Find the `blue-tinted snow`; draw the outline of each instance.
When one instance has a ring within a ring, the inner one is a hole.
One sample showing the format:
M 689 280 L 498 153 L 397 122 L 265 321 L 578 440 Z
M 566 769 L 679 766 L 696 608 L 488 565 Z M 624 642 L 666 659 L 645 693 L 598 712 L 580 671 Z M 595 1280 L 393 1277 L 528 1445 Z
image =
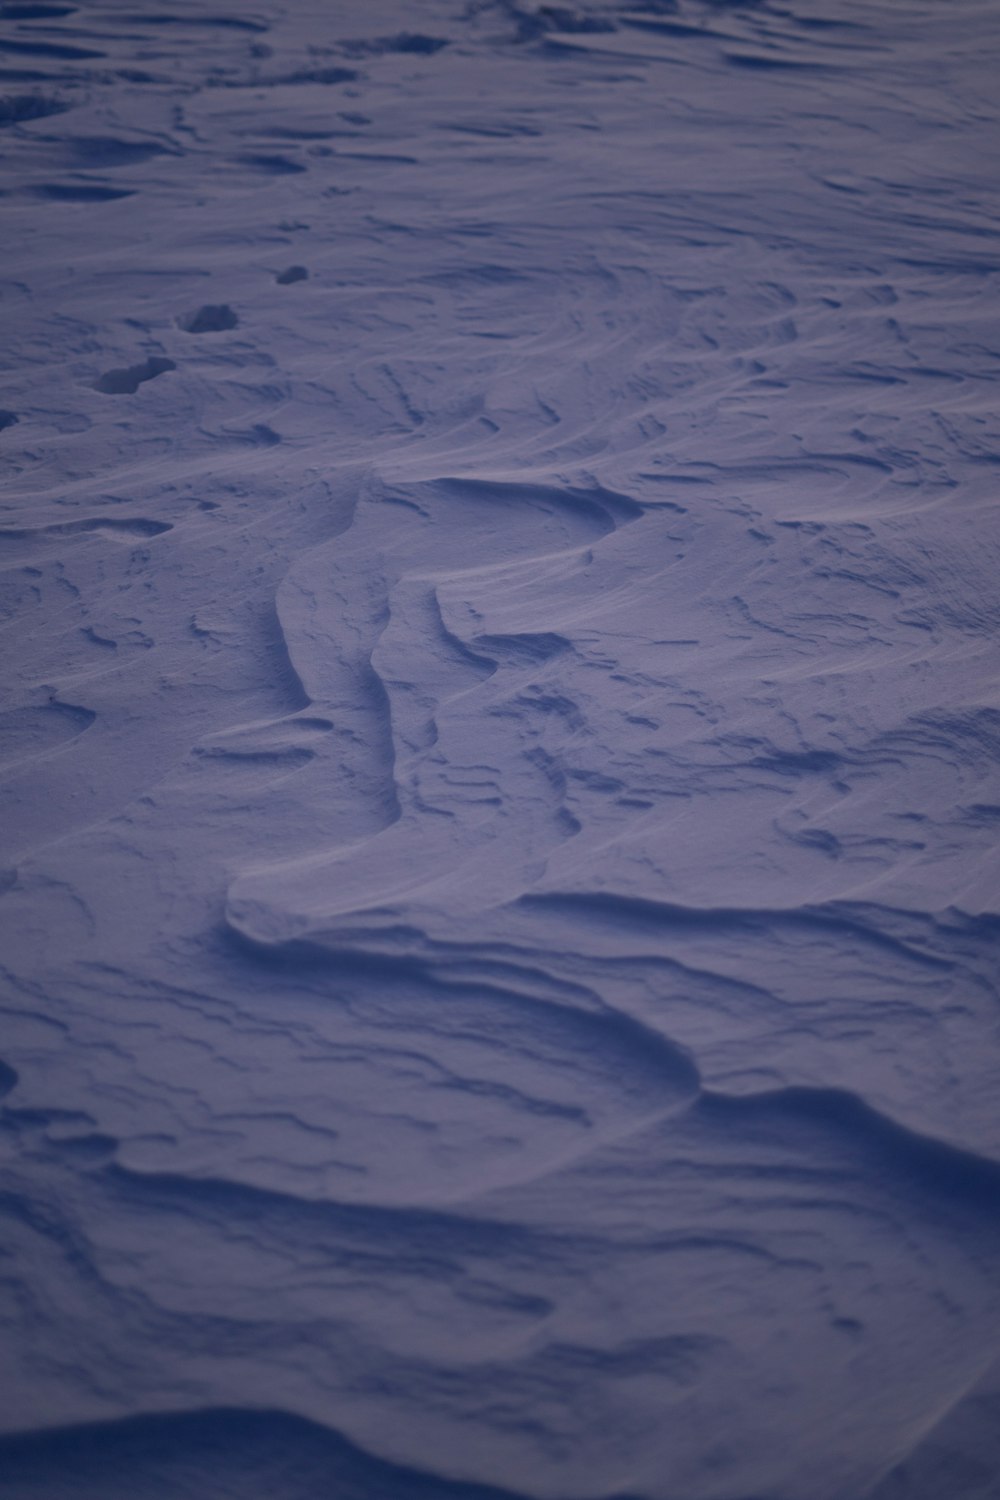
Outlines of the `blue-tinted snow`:
M 566 6 L 486 0 L 212 0 L 0 5 L 2 609 L 2 1063 L 0 1493 L 12 1500 L 989 1500 L 1000 1495 L 999 651 L 1000 315 L 995 4 L 912 0 L 586 0 Z

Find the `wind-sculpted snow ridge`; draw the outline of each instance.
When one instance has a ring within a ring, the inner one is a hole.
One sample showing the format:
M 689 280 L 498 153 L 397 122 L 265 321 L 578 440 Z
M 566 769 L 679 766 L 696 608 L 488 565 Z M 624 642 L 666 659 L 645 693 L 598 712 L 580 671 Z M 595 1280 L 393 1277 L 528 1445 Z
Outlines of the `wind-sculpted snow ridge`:
M 254 4 L 0 5 L 4 354 L 1 384 L 0 1011 L 0 1490 L 6 1500 L 996 1500 L 1000 1490 L 1000 843 L 998 265 L 996 9 L 983 4 L 609 0 Z

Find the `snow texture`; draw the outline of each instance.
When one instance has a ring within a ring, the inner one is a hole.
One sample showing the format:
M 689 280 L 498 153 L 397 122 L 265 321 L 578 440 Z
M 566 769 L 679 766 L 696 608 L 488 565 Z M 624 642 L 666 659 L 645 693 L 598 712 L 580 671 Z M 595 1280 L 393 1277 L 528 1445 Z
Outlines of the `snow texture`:
M 79 0 L 0 6 L 4 354 L 0 386 L 2 665 L 0 1491 L 7 1500 L 992 1500 L 1000 1494 L 1000 658 L 998 8 L 991 0 L 377 0 Z

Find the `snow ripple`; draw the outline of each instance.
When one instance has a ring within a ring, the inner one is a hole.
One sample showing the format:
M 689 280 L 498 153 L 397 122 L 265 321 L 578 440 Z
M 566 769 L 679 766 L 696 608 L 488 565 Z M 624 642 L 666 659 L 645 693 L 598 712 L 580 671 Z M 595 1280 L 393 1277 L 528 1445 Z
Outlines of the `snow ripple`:
M 1 280 L 12 368 L 0 374 L 4 671 L 0 787 L 6 842 L 0 881 L 0 1212 L 5 1256 L 0 1463 L 11 1499 L 342 1500 L 993 1500 L 1000 1464 L 1000 1127 L 998 1073 L 1000 702 L 997 693 L 997 214 L 987 136 L 997 117 L 989 47 L 999 22 L 976 0 L 951 8 L 830 0 L 823 10 L 711 0 L 387 4 L 177 4 L 148 13 L 95 4 L 0 6 L 0 113 L 9 170 L 0 202 L 11 232 Z

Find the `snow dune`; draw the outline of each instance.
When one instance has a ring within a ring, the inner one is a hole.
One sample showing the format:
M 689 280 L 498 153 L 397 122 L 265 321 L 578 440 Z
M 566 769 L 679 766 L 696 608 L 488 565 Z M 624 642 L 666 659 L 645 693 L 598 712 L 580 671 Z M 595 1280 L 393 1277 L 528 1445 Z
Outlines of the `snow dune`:
M 994 63 L 1000 15 L 985 2 L 628 0 L 401 0 L 25 3 L 0 5 L 4 357 L 0 388 L 2 630 L 0 947 L 3 1311 L 0 1471 L 14 1500 L 995 1500 L 1000 1490 L 1000 1228 L 998 512 L 1000 325 Z

